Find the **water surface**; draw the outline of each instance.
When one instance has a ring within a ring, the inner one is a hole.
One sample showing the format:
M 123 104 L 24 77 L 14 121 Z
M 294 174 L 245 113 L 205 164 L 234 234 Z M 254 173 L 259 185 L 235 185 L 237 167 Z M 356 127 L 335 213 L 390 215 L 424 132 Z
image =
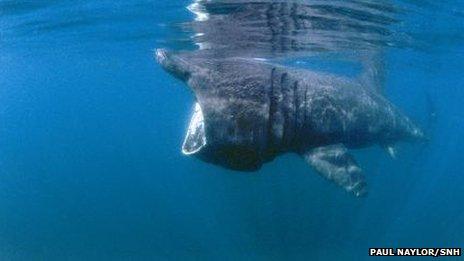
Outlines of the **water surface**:
M 210 30 L 216 21 L 214 15 L 228 15 L 241 10 L 230 4 L 214 3 L 209 5 L 210 21 L 194 21 L 197 16 L 186 8 L 193 3 L 187 1 L 1 1 L 0 9 L 0 260 L 366 260 L 369 247 L 460 247 L 464 246 L 463 171 L 464 120 L 463 99 L 464 35 L 463 4 L 459 1 L 332 1 L 309 1 L 313 15 L 303 17 L 305 28 L 285 26 L 285 19 L 275 20 L 275 24 L 250 23 L 237 25 L 252 31 L 232 37 Z M 380 52 L 385 72 L 384 95 L 426 130 L 432 139 L 425 145 L 399 144 L 397 159 L 390 159 L 381 148 L 370 148 L 354 152 L 367 175 L 371 193 L 364 199 L 356 199 L 319 177 L 296 156 L 288 155 L 278 158 L 253 174 L 230 171 L 180 155 L 180 148 L 193 104 L 191 92 L 182 84 L 165 73 L 153 59 L 154 49 L 162 47 L 177 50 L 208 49 L 207 44 L 221 47 L 224 55 L 255 56 L 301 67 L 352 75 L 358 73 L 366 56 Z M 253 7 L 270 1 L 236 1 L 235 5 Z M 261 28 L 280 28 L 275 33 Z

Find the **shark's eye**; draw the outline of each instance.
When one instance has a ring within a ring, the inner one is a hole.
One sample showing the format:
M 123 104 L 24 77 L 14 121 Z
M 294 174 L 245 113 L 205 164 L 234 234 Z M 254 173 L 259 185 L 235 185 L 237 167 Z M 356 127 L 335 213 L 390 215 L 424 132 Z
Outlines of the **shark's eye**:
M 182 146 L 182 154 L 189 155 L 194 154 L 200 151 L 206 144 L 205 127 L 203 113 L 200 104 L 196 102 L 193 114 L 191 118 L 189 126 Z

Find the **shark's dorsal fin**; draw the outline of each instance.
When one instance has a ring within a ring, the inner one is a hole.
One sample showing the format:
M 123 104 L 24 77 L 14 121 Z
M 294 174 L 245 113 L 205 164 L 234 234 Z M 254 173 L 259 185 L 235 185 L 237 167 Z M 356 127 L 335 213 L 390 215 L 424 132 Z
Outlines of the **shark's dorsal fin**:
M 342 187 L 347 191 L 358 197 L 360 196 L 364 196 L 367 192 L 365 179 L 360 168 L 354 159 L 348 152 L 346 147 L 341 144 L 315 148 L 305 152 L 302 155 L 308 164 L 309 164 L 320 174 L 327 179 Z
M 360 80 L 362 84 L 368 88 L 372 89 L 380 94 L 384 94 L 385 76 L 385 68 L 383 57 L 383 53 L 380 51 L 372 51 L 361 56 L 362 71 L 360 76 Z

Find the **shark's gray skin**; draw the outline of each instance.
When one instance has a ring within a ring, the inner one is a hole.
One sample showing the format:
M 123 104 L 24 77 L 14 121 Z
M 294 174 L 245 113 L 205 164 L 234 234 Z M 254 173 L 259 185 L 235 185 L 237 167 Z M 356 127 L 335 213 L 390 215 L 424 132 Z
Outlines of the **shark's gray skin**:
M 287 68 L 253 59 L 231 58 L 212 59 L 190 53 L 171 53 L 159 48 L 156 53 L 156 58 L 165 70 L 186 83 L 194 93 L 197 104 L 183 146 L 184 154 L 194 155 L 204 160 L 227 168 L 244 171 L 255 171 L 265 163 L 284 153 L 293 152 L 299 154 L 320 174 L 357 196 L 366 195 L 366 185 L 361 169 L 352 156 L 348 153 L 348 149 L 378 145 L 389 148 L 398 141 L 411 141 L 425 138 L 423 132 L 373 88 L 359 84 L 355 81 L 313 71 Z

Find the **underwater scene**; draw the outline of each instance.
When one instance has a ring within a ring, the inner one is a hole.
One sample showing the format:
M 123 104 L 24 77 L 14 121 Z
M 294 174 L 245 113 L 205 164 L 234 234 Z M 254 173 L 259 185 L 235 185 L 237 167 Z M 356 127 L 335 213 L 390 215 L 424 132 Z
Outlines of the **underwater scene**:
M 463 1 L 369 0 L 100 0 L 0 0 L 0 260 L 394 260 L 461 259 L 464 245 L 464 7 Z

